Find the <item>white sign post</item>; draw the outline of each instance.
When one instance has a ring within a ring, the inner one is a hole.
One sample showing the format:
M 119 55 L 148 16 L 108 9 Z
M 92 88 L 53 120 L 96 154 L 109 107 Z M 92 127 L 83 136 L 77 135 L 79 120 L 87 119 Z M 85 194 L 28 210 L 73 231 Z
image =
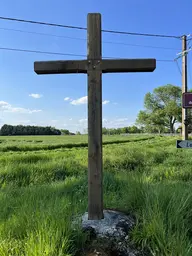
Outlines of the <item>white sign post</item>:
M 192 148 L 192 140 L 177 140 L 176 143 L 176 147 L 179 148 Z

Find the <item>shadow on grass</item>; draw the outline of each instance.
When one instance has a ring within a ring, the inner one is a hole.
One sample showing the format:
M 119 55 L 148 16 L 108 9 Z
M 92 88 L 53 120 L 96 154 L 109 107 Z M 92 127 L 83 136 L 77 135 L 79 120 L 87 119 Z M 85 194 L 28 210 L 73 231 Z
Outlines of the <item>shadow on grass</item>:
M 29 151 L 48 150 L 52 150 L 62 148 L 70 149 L 71 148 L 77 148 L 88 147 L 88 143 L 69 143 L 65 144 L 47 145 L 35 146 L 31 146 L 23 145 L 19 146 L 13 145 L 15 146 L 10 146 L 0 147 L 0 152 L 16 151 L 20 152 L 24 151 L 25 152 Z M 152 137 L 143 138 L 133 139 L 123 140 L 105 141 L 104 140 L 103 145 L 118 144 L 128 143 L 131 142 L 144 141 L 156 138 L 154 136 Z

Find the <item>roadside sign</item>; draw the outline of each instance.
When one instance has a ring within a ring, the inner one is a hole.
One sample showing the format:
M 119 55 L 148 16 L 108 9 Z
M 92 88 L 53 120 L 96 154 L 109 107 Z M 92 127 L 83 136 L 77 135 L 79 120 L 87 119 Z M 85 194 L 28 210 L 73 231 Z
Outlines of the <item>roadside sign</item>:
M 192 148 L 192 140 L 177 140 L 176 143 L 176 147 L 179 148 Z
M 188 93 L 183 93 L 182 96 L 182 107 L 185 108 L 192 108 L 192 93 L 190 92 L 186 92 Z

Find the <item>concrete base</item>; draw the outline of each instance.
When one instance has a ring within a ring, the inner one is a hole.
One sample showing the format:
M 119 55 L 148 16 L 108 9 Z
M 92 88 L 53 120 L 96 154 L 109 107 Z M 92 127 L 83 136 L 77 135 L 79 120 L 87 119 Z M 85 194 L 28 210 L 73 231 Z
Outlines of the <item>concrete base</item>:
M 91 247 L 100 248 L 109 253 L 106 255 L 129 256 L 134 256 L 145 255 L 138 251 L 131 246 L 129 233 L 135 224 L 133 217 L 129 216 L 117 211 L 109 210 L 104 210 L 104 219 L 100 220 L 88 220 L 88 213 L 85 213 L 82 217 L 82 227 L 85 232 L 90 232 L 90 235 L 92 243 Z

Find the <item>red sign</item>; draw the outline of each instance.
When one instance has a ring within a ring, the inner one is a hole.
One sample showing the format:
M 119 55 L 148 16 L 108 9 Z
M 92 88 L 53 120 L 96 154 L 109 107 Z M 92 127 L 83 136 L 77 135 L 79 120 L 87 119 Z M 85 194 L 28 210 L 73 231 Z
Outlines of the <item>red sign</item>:
M 192 93 L 190 92 L 186 92 L 188 93 L 183 93 L 182 96 L 182 104 L 183 108 L 192 108 Z

